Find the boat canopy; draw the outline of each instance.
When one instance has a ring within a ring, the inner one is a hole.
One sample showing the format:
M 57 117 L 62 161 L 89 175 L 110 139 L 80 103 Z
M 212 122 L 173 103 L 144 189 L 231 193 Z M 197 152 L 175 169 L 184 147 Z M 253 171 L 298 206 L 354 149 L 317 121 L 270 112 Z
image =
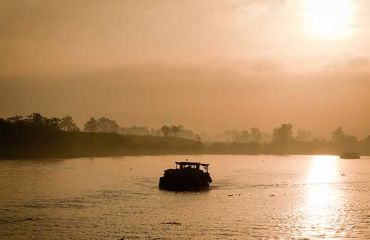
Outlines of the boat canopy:
M 207 164 L 196 162 L 176 162 L 176 169 L 180 169 L 191 168 L 197 169 L 199 170 L 201 166 L 207 171 L 205 172 L 208 172 L 208 168 L 209 164 Z

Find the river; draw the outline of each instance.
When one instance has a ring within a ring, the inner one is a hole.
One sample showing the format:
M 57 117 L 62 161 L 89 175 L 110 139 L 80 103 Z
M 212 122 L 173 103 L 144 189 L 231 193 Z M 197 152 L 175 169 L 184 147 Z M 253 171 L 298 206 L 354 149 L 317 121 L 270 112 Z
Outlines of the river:
M 21 160 L 0 160 L 0 239 L 255 239 L 278 238 L 282 239 L 297 238 L 347 238 L 370 239 L 370 157 L 354 160 L 342 160 L 335 156 L 236 156 L 216 155 L 176 156 L 149 156 L 93 158 Z M 174 167 L 174 161 L 185 160 L 210 163 L 209 170 L 213 179 L 210 190 L 201 192 L 170 192 L 159 190 L 157 186 L 164 169 Z

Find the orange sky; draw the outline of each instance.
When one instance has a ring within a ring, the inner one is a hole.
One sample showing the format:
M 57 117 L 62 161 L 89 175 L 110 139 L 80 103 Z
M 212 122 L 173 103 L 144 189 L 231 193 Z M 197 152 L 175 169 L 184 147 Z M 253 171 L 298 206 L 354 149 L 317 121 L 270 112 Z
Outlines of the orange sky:
M 292 122 L 297 128 L 310 129 L 316 133 L 326 135 L 340 124 L 347 131 L 362 136 L 370 134 L 370 44 L 370 21 L 369 16 L 370 0 L 338 0 L 336 5 L 330 0 L 324 4 L 308 5 L 306 0 L 249 0 L 177 1 L 173 0 L 143 1 L 47 1 L 35 0 L 31 1 L 0 1 L 0 117 L 18 114 L 25 115 L 35 111 L 50 115 L 72 115 L 81 123 L 91 116 L 107 116 L 124 125 L 136 124 L 157 127 L 163 124 L 182 124 L 197 131 L 219 132 L 226 128 L 242 129 L 257 126 L 268 131 L 283 122 Z

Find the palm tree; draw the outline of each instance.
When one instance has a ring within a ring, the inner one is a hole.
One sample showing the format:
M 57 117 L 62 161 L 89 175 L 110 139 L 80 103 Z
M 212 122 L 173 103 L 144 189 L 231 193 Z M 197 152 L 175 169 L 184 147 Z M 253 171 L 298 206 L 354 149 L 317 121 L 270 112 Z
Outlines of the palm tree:
M 97 120 L 93 117 L 88 120 L 90 121 L 87 121 L 84 125 L 84 130 L 85 132 L 89 132 L 93 133 L 98 131 L 98 129 Z
M 79 129 L 75 122 L 74 121 L 72 117 L 67 115 L 68 116 L 63 117 L 60 121 L 59 123 L 60 129 L 67 131 L 79 131 Z
M 21 116 L 15 115 L 17 116 L 13 116 L 6 119 L 7 121 L 14 124 L 15 123 L 17 123 L 23 120 L 24 118 Z
M 38 125 L 42 125 L 44 122 L 45 118 L 39 113 L 32 113 L 31 115 L 27 116 L 26 121 L 32 124 Z

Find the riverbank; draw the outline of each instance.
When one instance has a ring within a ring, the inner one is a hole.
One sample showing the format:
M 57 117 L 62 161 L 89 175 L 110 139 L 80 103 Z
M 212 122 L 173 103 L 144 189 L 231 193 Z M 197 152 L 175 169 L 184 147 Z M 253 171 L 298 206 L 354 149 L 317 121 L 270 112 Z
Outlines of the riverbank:
M 338 155 L 344 152 L 357 152 L 363 155 L 370 155 L 370 136 L 359 141 L 354 135 L 345 134 L 341 128 L 337 128 L 334 132 L 331 140 L 301 137 L 303 133 L 293 136 L 293 124 L 283 124 L 274 130 L 270 139 L 262 138 L 262 133 L 256 128 L 251 128 L 251 133 L 244 131 L 240 134 L 221 142 L 214 140 L 202 141 L 201 136 L 190 131 L 185 131 L 182 126 L 164 126 L 157 130 L 153 129 L 134 134 L 119 128 L 115 121 L 105 118 L 96 119 L 92 118 L 85 124 L 83 132 L 78 128 L 71 117 L 67 116 L 63 118 L 45 117 L 38 113 L 34 113 L 26 117 L 14 116 L 6 119 L 0 118 L 0 159 L 58 158 L 95 157 L 100 157 L 134 155 L 173 155 L 180 154 L 184 155 L 195 154 L 244 155 L 317 155 L 327 154 Z
M 87 157 L 117 156 L 128 155 L 148 155 L 171 154 L 193 154 L 200 153 L 202 148 L 202 143 L 190 140 L 173 137 L 141 136 L 127 136 L 111 133 L 100 133 L 68 132 L 58 131 L 43 135 L 30 135 L 1 140 L 0 145 L 0 159 L 37 158 L 64 158 Z
M 319 142 L 292 142 L 281 144 L 276 144 L 268 143 L 264 144 L 252 142 L 250 143 L 207 143 L 175 137 L 151 136 L 130 136 L 111 133 L 96 133 L 53 131 L 41 134 L 33 133 L 13 135 L 6 137 L 0 137 L 0 159 L 22 159 L 45 158 L 66 158 L 89 157 L 125 156 L 156 155 L 185 155 L 196 154 L 239 155 L 259 155 L 263 154 L 272 155 L 317 155 L 324 154 L 337 155 L 342 152 L 333 144 L 329 142 L 325 143 Z M 370 152 L 365 149 L 360 153 L 363 155 L 370 155 Z

